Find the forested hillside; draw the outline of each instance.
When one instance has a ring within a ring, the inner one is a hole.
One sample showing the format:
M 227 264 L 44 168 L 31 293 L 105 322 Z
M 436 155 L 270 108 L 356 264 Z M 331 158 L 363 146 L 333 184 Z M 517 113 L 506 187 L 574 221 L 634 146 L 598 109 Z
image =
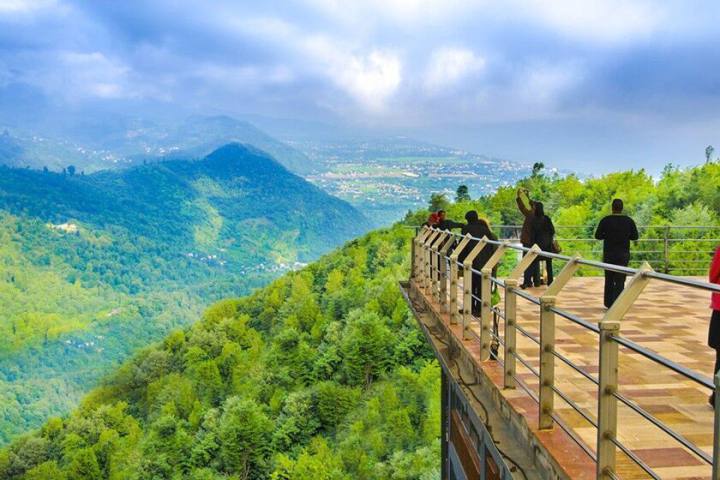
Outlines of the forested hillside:
M 228 479 L 348 480 L 363 479 L 436 479 L 439 471 L 439 371 L 398 290 L 396 281 L 407 276 L 411 230 L 398 226 L 362 237 L 299 272 L 289 274 L 247 298 L 222 301 L 208 309 L 199 323 L 168 336 L 162 343 L 141 352 L 93 391 L 70 417 L 51 419 L 41 430 L 18 441 L 0 454 L 0 478 L 15 479 Z
M 436 479 L 439 474 L 439 370 L 399 294 L 396 281 L 408 276 L 411 230 L 401 223 L 390 229 L 376 231 L 246 297 L 221 301 L 208 309 L 197 324 L 170 333 L 163 342 L 142 351 L 112 374 L 69 416 L 51 419 L 40 430 L 20 438 L 0 453 L 0 478 L 17 479 L 269 479 L 275 480 Z M 587 234 L 615 196 L 623 197 L 639 224 L 718 224 L 720 165 L 710 164 L 685 171 L 669 167 L 657 181 L 642 171 L 618 173 L 583 181 L 575 177 L 546 176 L 539 171 L 519 184 L 530 188 L 533 198 L 544 200 L 557 225 L 578 225 L 578 234 Z M 514 186 L 500 189 L 495 195 L 451 204 L 435 198 L 432 207 L 445 206 L 457 220 L 471 207 L 496 223 L 518 223 Z M 409 213 L 406 223 L 418 224 L 428 212 Z M 697 253 L 705 263 L 710 257 Z
M 0 445 L 13 435 L 40 425 L 49 415 L 68 412 L 97 379 L 133 351 L 198 318 L 204 307 L 219 298 L 242 294 L 366 231 L 366 220 L 350 205 L 326 194 L 285 169 L 265 153 L 233 143 L 198 161 L 176 160 L 87 175 L 72 170 L 63 174 L 22 169 L 0 168 L 0 440 Z

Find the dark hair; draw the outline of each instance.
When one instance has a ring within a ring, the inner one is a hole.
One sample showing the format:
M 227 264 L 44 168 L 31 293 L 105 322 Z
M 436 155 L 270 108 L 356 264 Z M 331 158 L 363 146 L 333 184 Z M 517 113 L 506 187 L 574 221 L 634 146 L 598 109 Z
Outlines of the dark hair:
M 535 202 L 534 205 L 534 212 L 536 217 L 542 217 L 545 215 L 544 210 L 544 206 L 542 202 Z
M 478 214 L 475 210 L 471 210 L 465 213 L 465 219 L 469 222 L 475 222 L 479 220 Z
M 443 214 L 447 213 L 446 212 L 445 210 L 441 209 L 437 211 L 437 213 L 438 215 Z
M 618 198 L 617 198 L 612 201 L 612 211 L 618 213 L 622 212 L 624 207 L 624 204 L 622 200 Z

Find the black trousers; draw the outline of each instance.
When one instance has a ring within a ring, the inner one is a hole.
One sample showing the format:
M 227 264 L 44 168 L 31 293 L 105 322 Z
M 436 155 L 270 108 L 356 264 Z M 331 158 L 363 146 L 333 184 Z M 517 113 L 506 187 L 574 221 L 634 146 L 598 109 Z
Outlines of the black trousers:
M 605 307 L 610 308 L 622 292 L 624 288 L 626 279 L 626 275 L 621 273 L 608 271 L 606 269 L 605 274 L 604 299 Z M 603 258 L 604 262 L 626 267 L 629 263 L 629 252 L 626 254 Z
M 533 277 L 535 264 L 534 262 L 524 271 L 523 276 L 523 285 L 527 286 L 531 286 L 533 283 Z M 532 246 L 533 245 L 523 245 L 523 246 L 528 248 Z M 527 252 L 523 252 L 523 257 L 527 255 Z
M 482 276 L 479 274 L 474 272 L 472 273 L 471 300 L 471 312 L 474 317 L 479 317 L 481 313 L 481 301 L 477 299 L 482 299 Z
M 536 287 L 541 285 L 541 280 L 540 265 L 541 261 L 546 263 L 547 280 L 547 285 L 550 285 L 554 280 L 553 274 L 552 259 L 548 258 L 536 258 L 529 268 L 533 282 Z

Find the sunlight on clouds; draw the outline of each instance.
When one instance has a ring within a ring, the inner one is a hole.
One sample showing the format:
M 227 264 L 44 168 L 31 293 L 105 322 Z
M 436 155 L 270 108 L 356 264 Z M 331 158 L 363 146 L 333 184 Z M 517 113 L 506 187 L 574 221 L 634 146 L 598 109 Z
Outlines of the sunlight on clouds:
M 389 53 L 374 51 L 365 56 L 351 56 L 343 62 L 333 66 L 335 81 L 365 107 L 370 110 L 377 111 L 384 109 L 386 100 L 395 92 L 401 81 L 401 63 L 398 57 Z
M 434 51 L 431 56 L 425 75 L 425 88 L 431 93 L 435 93 L 455 84 L 468 75 L 479 72 L 484 68 L 486 63 L 485 59 L 476 55 L 472 50 L 461 48 L 442 48 Z

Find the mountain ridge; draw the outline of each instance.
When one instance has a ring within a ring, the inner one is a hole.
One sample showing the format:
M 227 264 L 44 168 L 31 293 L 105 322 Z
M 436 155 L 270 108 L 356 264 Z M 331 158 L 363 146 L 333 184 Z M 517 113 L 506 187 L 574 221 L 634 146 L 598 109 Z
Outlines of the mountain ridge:
M 288 270 L 292 270 L 365 231 L 367 223 L 360 212 L 295 175 L 263 151 L 248 145 L 228 144 L 202 159 L 173 160 L 83 175 L 0 167 L 0 304 L 5 306 L 0 323 L 0 443 L 51 415 L 65 412 L 103 373 L 134 350 L 180 326 L 190 324 L 206 304 L 226 296 L 247 293 Z M 65 372 L 64 364 L 87 367 Z M 58 401 L 57 392 L 71 400 Z

